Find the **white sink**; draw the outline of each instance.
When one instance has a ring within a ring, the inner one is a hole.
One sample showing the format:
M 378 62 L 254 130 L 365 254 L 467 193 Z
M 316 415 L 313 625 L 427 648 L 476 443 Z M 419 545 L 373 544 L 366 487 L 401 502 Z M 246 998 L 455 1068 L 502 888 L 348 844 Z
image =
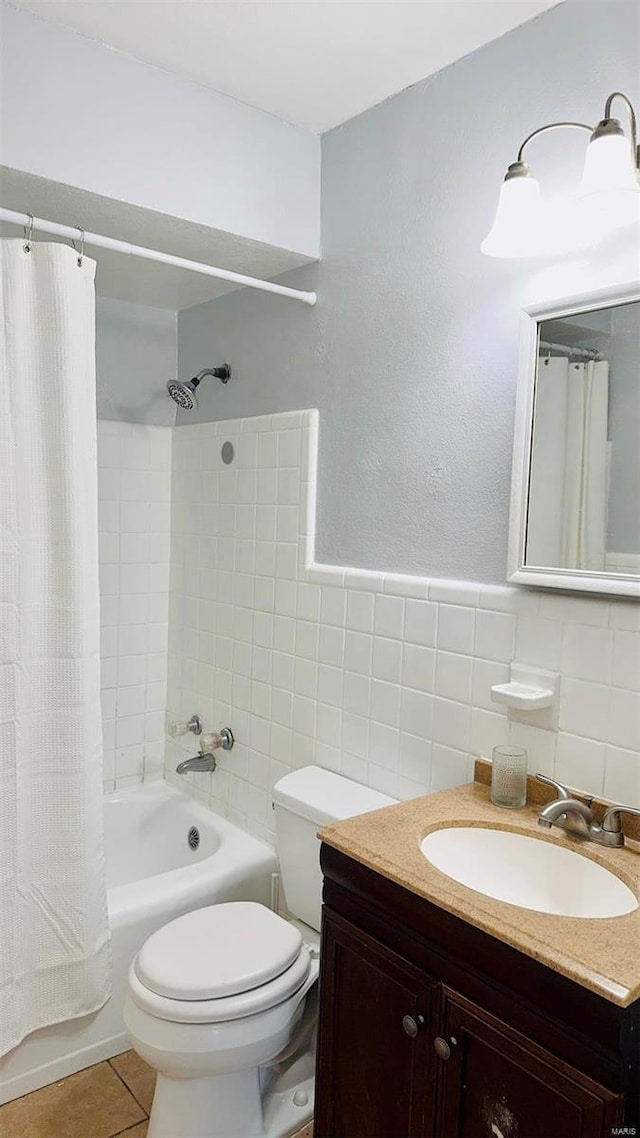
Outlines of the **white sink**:
M 476 827 L 450 827 L 431 832 L 419 843 L 422 854 L 433 866 L 458 882 L 484 895 L 513 905 L 543 913 L 582 918 L 600 918 L 622 916 L 638 908 L 638 899 L 619 878 L 591 859 L 547 841 L 506 831 Z

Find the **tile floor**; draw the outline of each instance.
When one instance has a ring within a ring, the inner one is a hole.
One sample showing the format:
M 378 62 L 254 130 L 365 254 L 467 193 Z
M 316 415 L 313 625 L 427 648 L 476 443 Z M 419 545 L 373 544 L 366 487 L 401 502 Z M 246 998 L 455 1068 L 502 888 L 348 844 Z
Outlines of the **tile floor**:
M 132 1050 L 102 1062 L 0 1107 L 0 1135 L 4 1138 L 115 1138 L 122 1135 L 128 1138 L 145 1138 L 154 1087 L 154 1073 Z M 293 1138 L 312 1138 L 312 1124 L 308 1125 Z

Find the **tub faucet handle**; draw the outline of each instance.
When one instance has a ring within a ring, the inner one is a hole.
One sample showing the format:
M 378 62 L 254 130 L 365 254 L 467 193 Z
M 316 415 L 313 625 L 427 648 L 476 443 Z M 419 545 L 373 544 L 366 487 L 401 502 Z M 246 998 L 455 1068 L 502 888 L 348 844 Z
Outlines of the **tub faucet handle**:
M 223 727 L 219 732 L 213 732 L 204 734 L 201 740 L 200 747 L 201 751 L 212 751 L 220 748 L 226 751 L 231 750 L 234 744 L 234 737 L 230 728 Z
M 202 733 L 202 727 L 199 715 L 195 714 L 188 720 L 170 722 L 167 727 L 168 733 L 171 738 L 175 738 L 191 732 L 198 736 Z

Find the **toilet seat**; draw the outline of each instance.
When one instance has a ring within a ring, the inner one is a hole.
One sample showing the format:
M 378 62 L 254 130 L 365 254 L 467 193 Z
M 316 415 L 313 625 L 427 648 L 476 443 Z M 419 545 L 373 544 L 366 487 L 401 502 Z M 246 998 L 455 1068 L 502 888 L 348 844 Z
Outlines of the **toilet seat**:
M 170 922 L 155 932 L 144 944 L 135 961 L 136 975 L 144 987 L 157 995 L 180 1001 L 209 1001 L 238 995 L 267 985 L 285 972 L 299 956 L 302 945 L 302 936 L 299 930 L 263 905 L 253 902 L 229 902 L 192 911 Z
M 267 1011 L 285 1002 L 303 986 L 307 980 L 318 976 L 318 960 L 312 960 L 307 949 L 303 946 L 293 964 L 282 974 L 266 984 L 252 990 L 232 996 L 206 1000 L 182 1000 L 159 995 L 144 986 L 137 975 L 134 961 L 129 972 L 129 996 L 139 1008 L 155 1018 L 175 1023 L 194 1024 L 213 1024 L 245 1019 Z
M 286 1001 L 299 990 L 317 966 L 303 940 L 301 930 L 262 905 L 251 902 L 230 902 L 192 911 L 164 926 L 147 940 L 130 968 L 129 989 L 132 999 L 144 1012 L 169 1022 L 211 1024 L 237 1020 L 267 1011 Z

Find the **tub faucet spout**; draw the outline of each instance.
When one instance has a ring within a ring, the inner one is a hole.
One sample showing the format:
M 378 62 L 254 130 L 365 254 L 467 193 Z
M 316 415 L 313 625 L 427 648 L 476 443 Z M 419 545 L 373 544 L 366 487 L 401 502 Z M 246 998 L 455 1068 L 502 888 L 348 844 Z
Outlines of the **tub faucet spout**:
M 176 770 L 177 774 L 183 774 L 190 771 L 205 772 L 213 772 L 216 768 L 216 760 L 214 755 L 209 752 L 204 754 L 199 754 L 191 758 L 186 759 L 177 765 Z

